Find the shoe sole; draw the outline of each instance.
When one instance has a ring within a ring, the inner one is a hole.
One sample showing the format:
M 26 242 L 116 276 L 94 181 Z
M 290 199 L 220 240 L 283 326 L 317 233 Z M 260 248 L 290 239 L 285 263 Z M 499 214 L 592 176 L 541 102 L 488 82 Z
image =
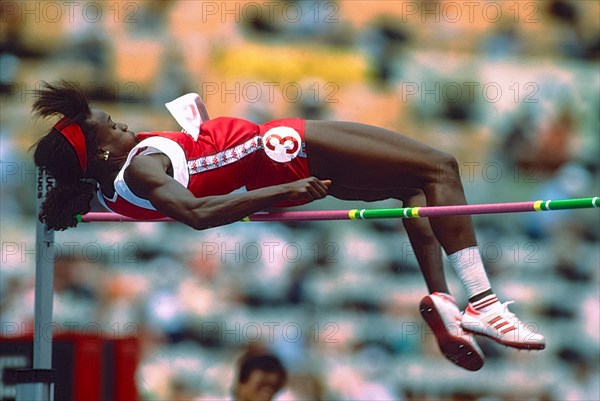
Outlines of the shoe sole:
M 500 344 L 508 347 L 515 348 L 521 350 L 541 350 L 545 349 L 545 343 L 525 343 L 506 341 L 500 339 L 488 334 L 472 330 L 465 326 L 462 326 L 464 330 L 473 334 L 486 337 Z
M 433 300 L 429 297 L 425 297 L 420 303 L 420 311 L 423 318 L 432 330 L 436 338 L 439 348 L 446 358 L 458 366 L 467 370 L 473 371 L 477 371 L 481 369 L 484 363 L 484 359 L 476 349 L 467 341 L 461 338 L 453 336 L 449 334 L 439 313 L 436 308 Z

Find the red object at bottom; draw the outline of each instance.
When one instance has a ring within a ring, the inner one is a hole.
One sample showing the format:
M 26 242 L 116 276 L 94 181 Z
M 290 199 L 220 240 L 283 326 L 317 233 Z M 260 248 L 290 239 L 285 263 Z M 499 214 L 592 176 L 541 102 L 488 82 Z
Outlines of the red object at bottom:
M 71 333 L 55 335 L 53 339 L 52 367 L 55 371 L 55 400 L 92 401 L 112 400 L 119 401 L 138 400 L 138 396 L 135 378 L 140 352 L 139 344 L 137 338 L 109 338 L 93 335 Z M 32 367 L 33 353 L 33 335 L 13 337 L 0 337 L 0 370 L 28 368 Z M 2 386 L 5 390 L 9 389 L 15 383 L 5 383 L 5 378 L 9 376 L 0 371 Z

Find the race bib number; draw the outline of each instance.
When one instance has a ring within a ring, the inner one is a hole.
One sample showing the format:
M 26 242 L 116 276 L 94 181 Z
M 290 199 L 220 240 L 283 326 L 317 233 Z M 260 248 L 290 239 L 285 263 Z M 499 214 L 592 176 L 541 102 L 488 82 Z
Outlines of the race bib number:
M 293 160 L 299 153 L 301 149 L 301 137 L 297 131 L 290 127 L 279 126 L 270 129 L 263 135 L 262 139 L 264 150 L 268 156 L 268 157 L 277 162 L 283 163 Z

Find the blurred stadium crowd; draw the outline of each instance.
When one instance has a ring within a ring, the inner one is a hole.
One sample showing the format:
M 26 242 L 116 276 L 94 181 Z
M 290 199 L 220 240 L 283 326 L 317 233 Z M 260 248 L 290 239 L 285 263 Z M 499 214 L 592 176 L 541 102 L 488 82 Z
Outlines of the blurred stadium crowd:
M 85 85 L 89 98 L 135 131 L 179 129 L 163 104 L 187 92 L 201 93 L 212 117 L 230 115 L 258 122 L 288 116 L 358 121 L 390 128 L 457 155 L 467 196 L 471 204 L 599 196 L 600 110 L 600 3 L 593 1 L 266 1 L 178 1 L 65 2 L 5 1 L 1 8 L 1 201 L 2 269 L 0 279 L 0 309 L 3 323 L 15 323 L 26 332 L 33 320 L 35 179 L 29 148 L 50 124 L 31 118 L 32 91 L 42 81 L 73 80 Z M 473 217 L 495 291 L 504 299 L 516 299 L 513 309 L 546 336 L 547 349 L 540 352 L 520 352 L 481 340 L 488 361 L 479 373 L 464 372 L 444 359 L 419 314 L 418 302 L 427 291 L 401 224 L 397 221 L 284 224 L 242 223 L 197 233 L 179 224 L 86 224 L 56 235 L 54 319 L 58 328 L 99 329 L 107 336 L 133 336 L 140 342 L 141 354 L 136 378 L 141 400 L 199 400 L 229 398 L 236 360 L 245 349 L 261 346 L 274 350 L 288 370 L 289 381 L 278 400 L 598 400 L 600 394 L 600 218 L 597 210 Z M 361 207 L 326 199 L 306 207 L 315 209 Z M 466 297 L 451 270 L 446 274 L 461 305 Z M 367 206 L 395 206 L 389 200 Z

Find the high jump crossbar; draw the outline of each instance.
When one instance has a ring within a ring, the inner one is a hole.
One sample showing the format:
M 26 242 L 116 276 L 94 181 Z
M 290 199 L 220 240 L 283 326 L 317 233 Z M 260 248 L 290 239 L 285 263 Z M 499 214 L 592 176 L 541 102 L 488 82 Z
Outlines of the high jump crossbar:
M 546 211 L 589 208 L 595 208 L 600 207 L 600 197 L 596 197 L 555 200 L 541 200 L 525 202 L 500 203 L 442 206 L 370 209 L 328 210 L 302 211 L 287 211 L 259 212 L 246 217 L 240 220 L 246 222 L 283 222 L 341 220 L 361 220 L 391 218 L 404 218 L 437 217 L 463 215 L 489 214 Z M 175 220 L 169 218 L 147 219 L 136 219 L 115 213 L 103 212 L 92 212 L 77 217 L 79 222 L 174 222 Z
M 54 401 L 54 372 L 52 368 L 52 335 L 41 336 L 45 329 L 52 326 L 54 252 L 53 254 L 54 232 L 38 221 L 36 229 L 35 325 L 33 351 L 33 368 L 19 370 L 17 377 L 17 400 Z M 283 222 L 337 220 L 358 220 L 392 218 L 417 218 L 485 214 L 509 213 L 594 208 L 600 207 L 600 197 L 595 197 L 558 200 L 543 200 L 523 202 L 444 206 L 395 208 L 389 209 L 366 209 L 262 212 L 256 213 L 242 219 L 247 222 Z M 114 213 L 94 212 L 77 217 L 80 222 L 173 222 L 173 219 L 138 220 Z M 52 179 L 38 169 L 37 174 L 37 206 L 39 210 L 42 200 L 49 187 L 53 184 Z

